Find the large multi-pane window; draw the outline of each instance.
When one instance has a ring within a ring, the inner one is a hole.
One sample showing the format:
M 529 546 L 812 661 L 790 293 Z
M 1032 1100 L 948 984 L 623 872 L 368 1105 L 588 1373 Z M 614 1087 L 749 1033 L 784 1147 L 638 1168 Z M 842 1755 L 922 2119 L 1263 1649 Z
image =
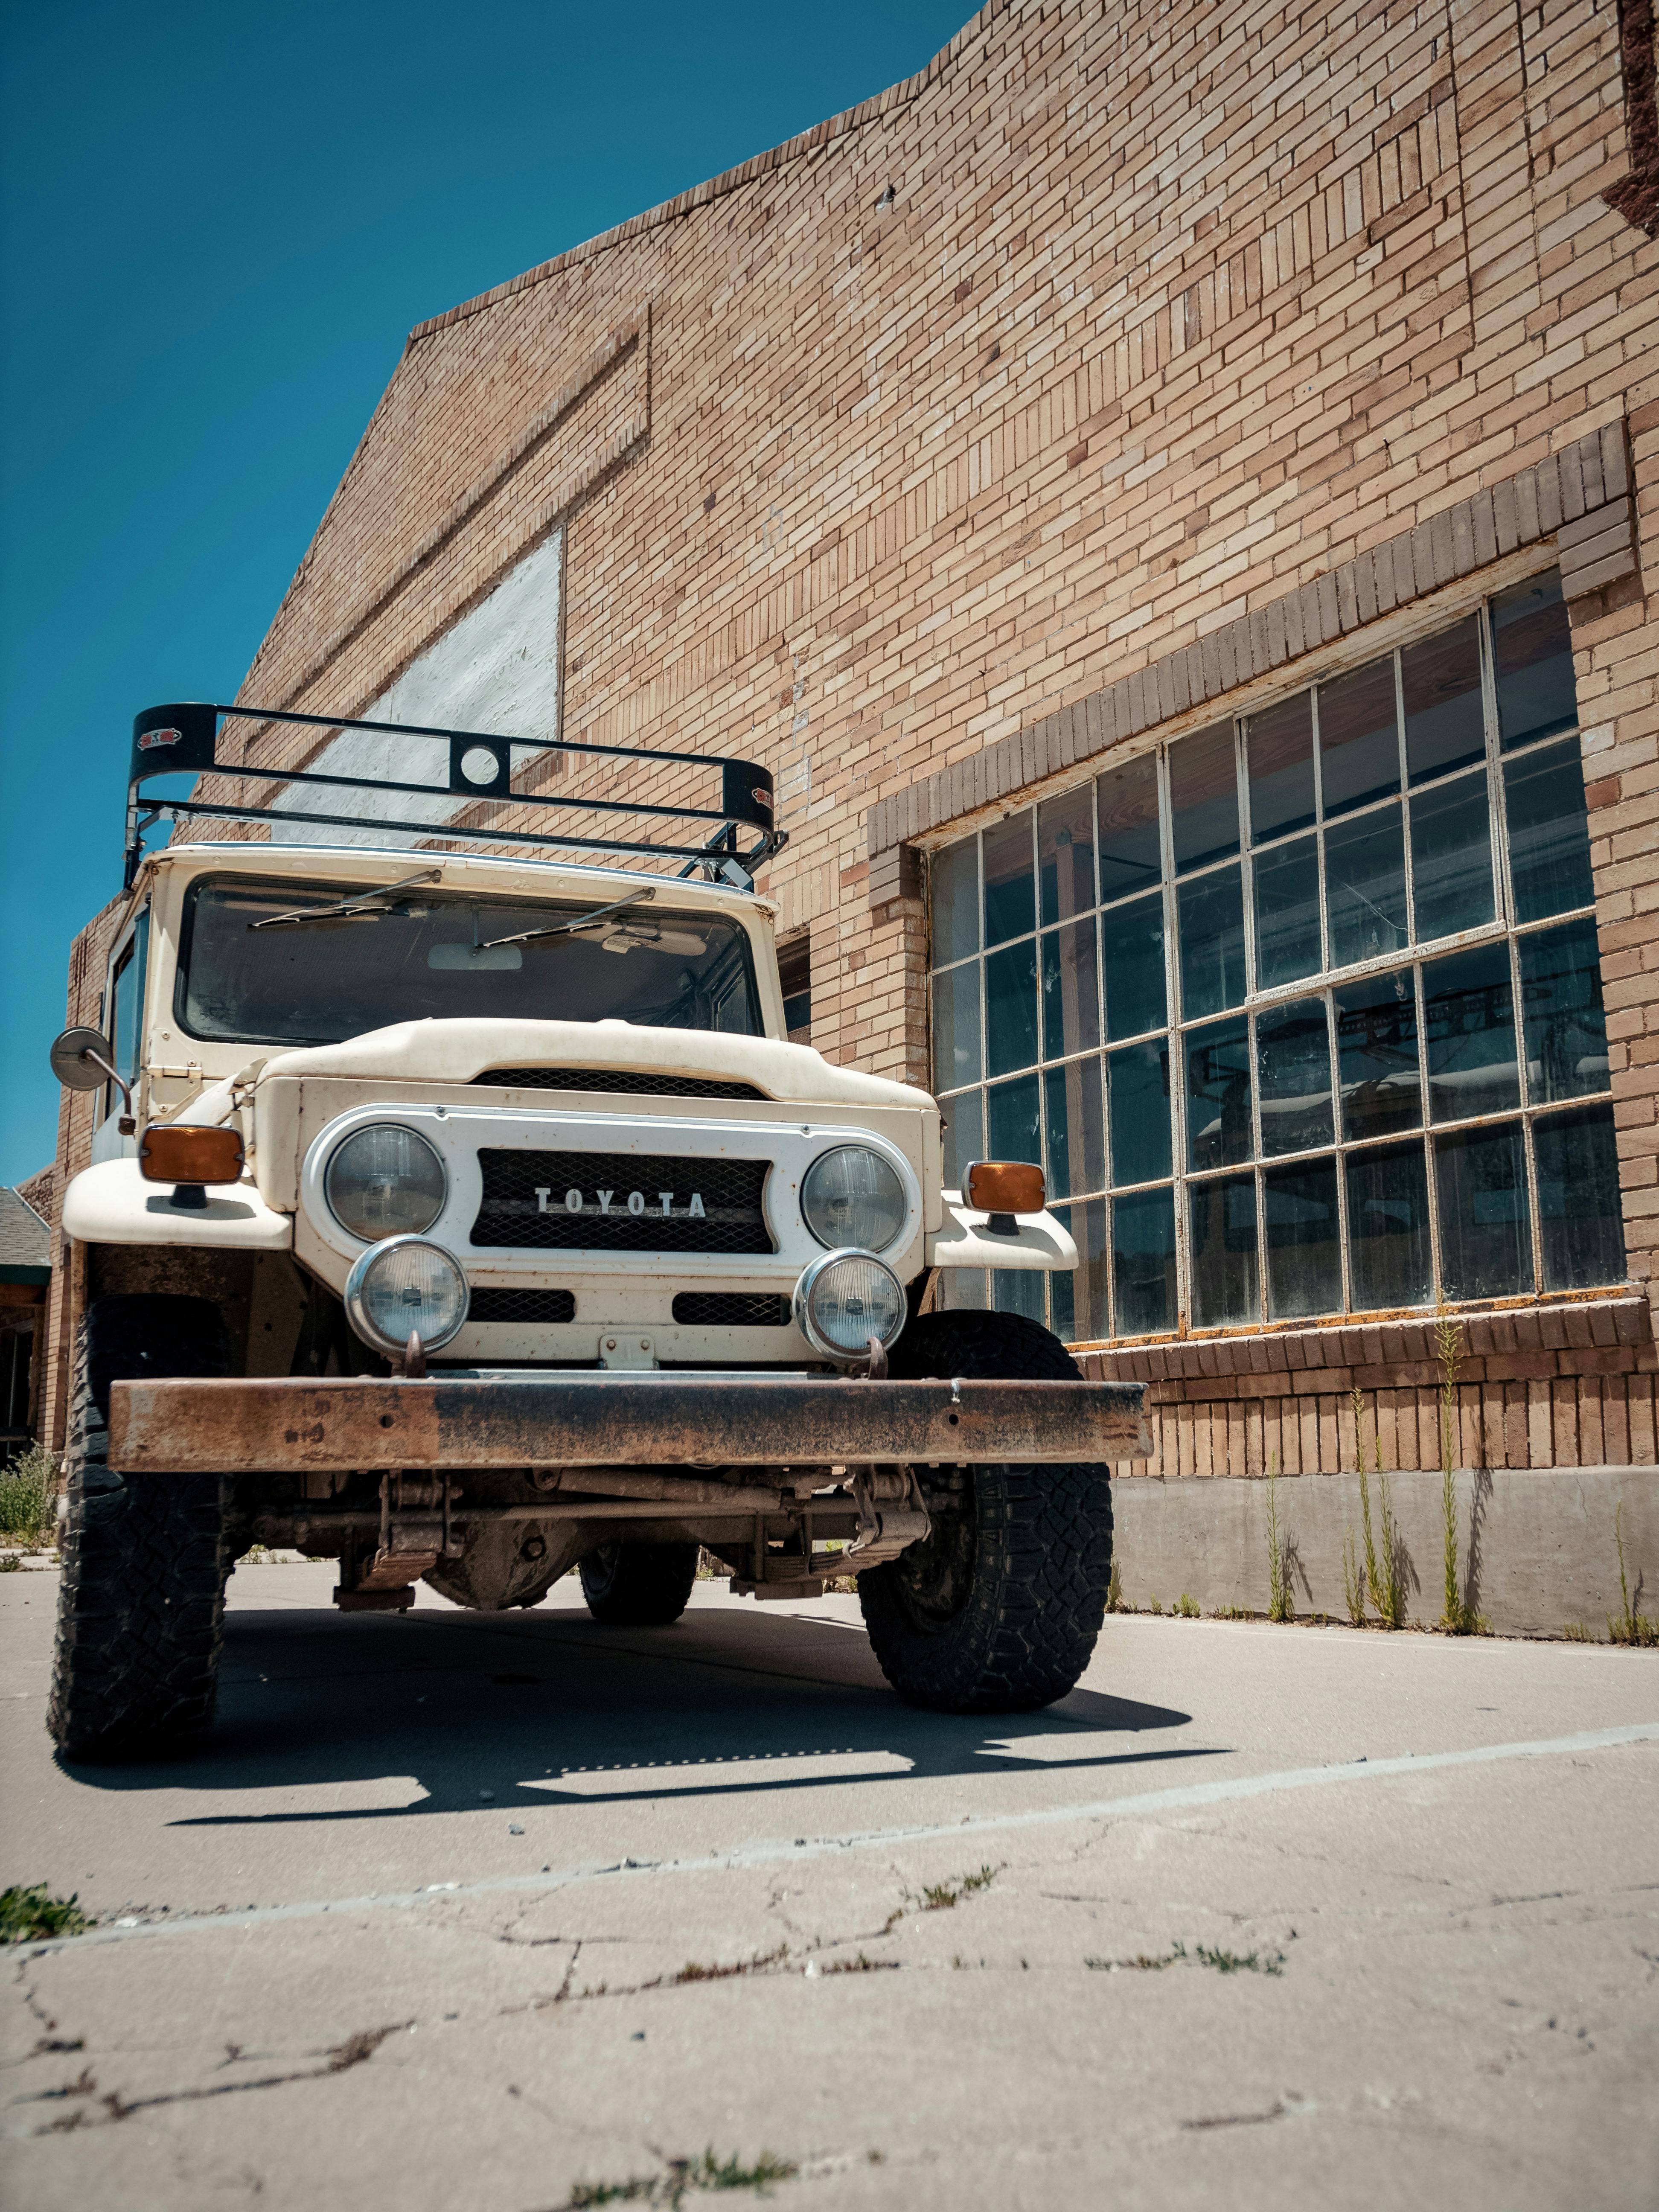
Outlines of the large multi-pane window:
M 1559 578 L 1552 573 L 1500 594 L 1455 625 L 1255 712 L 1141 754 L 935 854 L 931 868 L 933 1080 L 945 1112 L 947 1185 L 976 1157 L 1037 1159 L 1080 1251 L 1076 1273 L 946 1274 L 950 1299 L 1027 1312 L 1077 1341 L 1606 1285 L 1623 1279 L 1625 1258 L 1571 645 Z

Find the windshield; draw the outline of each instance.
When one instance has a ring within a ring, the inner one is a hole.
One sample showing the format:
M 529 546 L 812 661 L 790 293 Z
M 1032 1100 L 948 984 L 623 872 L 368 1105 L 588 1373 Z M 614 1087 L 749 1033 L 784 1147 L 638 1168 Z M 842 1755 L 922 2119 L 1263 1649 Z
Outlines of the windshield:
M 339 914 L 341 902 L 373 887 L 333 884 L 306 886 L 239 878 L 201 879 L 188 893 L 175 1004 L 177 1020 L 197 1039 L 306 1045 L 337 1042 L 397 1022 L 435 1017 L 593 1021 L 610 1017 L 642 1025 L 763 1035 L 747 933 L 735 921 L 659 905 L 668 889 L 574 935 L 529 936 L 609 904 L 602 883 L 586 900 L 510 901 L 416 890 L 393 892 L 381 907 Z

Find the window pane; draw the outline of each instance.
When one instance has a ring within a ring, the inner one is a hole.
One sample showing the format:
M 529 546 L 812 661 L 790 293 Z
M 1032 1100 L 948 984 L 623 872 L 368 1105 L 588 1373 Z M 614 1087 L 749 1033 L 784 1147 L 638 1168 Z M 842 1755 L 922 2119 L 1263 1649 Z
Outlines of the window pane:
M 1491 609 L 1500 742 L 1504 749 L 1577 725 L 1571 635 L 1558 572 L 1550 572 L 1496 598 Z
M 1343 1308 L 1336 1161 L 1329 1158 L 1318 1163 L 1269 1170 L 1263 1176 L 1263 1226 L 1267 1251 L 1269 1319 L 1285 1319 L 1340 1311 Z
M 1339 987 L 1334 994 L 1344 1137 L 1348 1141 L 1421 1126 L 1421 1106 L 1416 1002 L 1411 969 Z
M 1432 1294 L 1432 1256 L 1424 1147 L 1420 1140 L 1409 1145 L 1384 1147 L 1349 1155 L 1346 1164 L 1348 1224 L 1353 1308 L 1359 1312 L 1427 1304 Z
M 1167 1188 L 1114 1200 L 1112 1206 L 1113 1261 L 1116 1300 L 1115 1334 L 1127 1335 L 1169 1331 L 1176 1327 L 1174 1189 Z
M 1092 1057 L 1045 1072 L 1048 1189 L 1059 1199 L 1105 1187 L 1103 1109 L 1101 1062 Z
M 940 1272 L 939 1307 L 948 1310 L 985 1310 L 988 1304 L 988 1282 L 985 1270 L 945 1268 Z
M 1148 753 L 1104 773 L 1097 781 L 1099 836 L 1100 895 L 1103 901 L 1157 884 L 1162 877 L 1156 755 Z
M 1255 1322 L 1259 1317 L 1254 1177 L 1248 1175 L 1190 1186 L 1192 1325 L 1201 1328 Z
M 1247 720 L 1246 733 L 1252 841 L 1258 843 L 1275 836 L 1310 824 L 1316 820 L 1310 693 L 1304 693 Z
M 1079 1250 L 1079 1266 L 1070 1274 L 1050 1273 L 1050 1326 L 1064 1340 L 1075 1341 L 1107 1338 L 1111 1333 L 1108 1293 L 1107 1233 L 1107 1202 L 1101 1199 L 1054 1210 L 1071 1231 Z
M 1036 949 L 1034 939 L 989 955 L 986 961 L 986 1022 L 988 1074 L 994 1075 L 1036 1062 L 1039 1057 L 1037 1036 Z
M 1099 1002 L 1096 921 L 1092 915 L 1045 933 L 1041 939 L 1042 957 L 1042 1056 L 1052 1060 L 1098 1046 L 1100 1041 Z
M 980 1035 L 980 969 L 977 961 L 937 975 L 933 978 L 933 1084 L 936 1093 L 979 1080 L 981 1074 Z
M 1516 920 L 1524 922 L 1594 902 L 1584 785 L 1577 739 L 1504 763 L 1506 810 Z
M 1188 1168 L 1198 1171 L 1250 1159 L 1254 1150 L 1251 1115 L 1249 1024 L 1244 1016 L 1188 1034 L 1185 1039 Z
M 1332 967 L 1338 968 L 1403 951 L 1408 938 L 1401 812 L 1398 804 L 1328 828 L 1325 839 L 1326 890 Z
M 1163 895 L 1156 893 L 1127 903 L 1103 918 L 1111 953 L 1105 993 L 1108 1036 L 1116 1040 L 1161 1029 L 1168 1019 Z
M 1479 926 L 1494 918 L 1489 826 L 1490 805 L 1486 777 L 1482 770 L 1413 798 L 1411 809 L 1413 868 L 1417 939 L 1420 943 Z
M 1038 865 L 1042 922 L 1050 924 L 1090 910 L 1095 902 L 1093 812 L 1091 791 L 1085 787 L 1041 805 L 1037 811 Z
M 1310 836 L 1256 857 L 1254 868 L 1256 930 L 1257 989 L 1267 990 L 1318 973 L 1322 963 L 1316 837 Z
M 988 1092 L 988 1143 L 985 1157 L 994 1159 L 1040 1164 L 1042 1157 L 1037 1077 L 1033 1074 L 990 1088 Z
M 1449 1300 L 1517 1295 L 1534 1288 L 1521 1125 L 1515 1123 L 1493 1128 L 1475 1128 L 1436 1138 L 1435 1147 L 1444 1295 Z
M 1169 751 L 1173 844 L 1176 868 L 1183 870 L 1237 853 L 1239 846 L 1236 768 L 1232 724 L 1229 721 L 1212 726 L 1172 745 Z
M 979 951 L 978 838 L 975 836 L 939 852 L 932 860 L 931 875 L 933 937 L 932 957 L 937 966 L 952 962 Z
M 1508 945 L 1501 944 L 1485 946 L 1425 965 L 1423 975 L 1431 1120 L 1446 1121 L 1499 1112 L 1520 1105 L 1520 1095 Z
M 945 1127 L 942 1132 L 942 1174 L 944 1188 L 959 1192 L 966 1169 L 972 1162 L 987 1157 L 984 1139 L 984 1093 L 975 1090 L 943 1102 L 941 1109 Z
M 1240 869 L 1236 866 L 1180 885 L 1177 891 L 1183 1017 L 1199 1018 L 1243 1002 L 1246 994 L 1243 904 Z
M 1546 1290 L 1570 1290 L 1622 1284 L 1626 1275 L 1613 1108 L 1604 1105 L 1541 1118 L 1534 1124 L 1544 1283 Z
M 1595 923 L 1589 917 L 1519 939 L 1521 987 L 1529 1103 L 1540 1104 L 1607 1091 L 1611 1086 Z
M 1027 809 L 982 833 L 985 884 L 985 942 L 988 946 L 1030 932 L 1036 927 L 1031 812 Z
M 1391 655 L 1318 689 L 1322 797 L 1326 818 L 1399 789 L 1399 755 L 1393 659 Z
M 1170 1109 L 1168 1041 L 1162 1038 L 1155 1042 L 1129 1048 L 1108 1055 L 1112 1182 L 1118 1185 L 1155 1181 L 1171 1173 Z
M 1045 1271 L 1001 1269 L 994 1271 L 993 1310 L 1019 1315 L 1046 1326 L 1046 1297 L 1048 1276 Z
M 1309 999 L 1256 1018 L 1256 1059 L 1263 1154 L 1267 1156 L 1310 1150 L 1334 1140 L 1327 1010 L 1323 1000 Z
M 1484 717 L 1480 688 L 1478 616 L 1471 616 L 1453 629 L 1402 649 L 1401 672 L 1408 778 L 1413 785 L 1485 757 Z

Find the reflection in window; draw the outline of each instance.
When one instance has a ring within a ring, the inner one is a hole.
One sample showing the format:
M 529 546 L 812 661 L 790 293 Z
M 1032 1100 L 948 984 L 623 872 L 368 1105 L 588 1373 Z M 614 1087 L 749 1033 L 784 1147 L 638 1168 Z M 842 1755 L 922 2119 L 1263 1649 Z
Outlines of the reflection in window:
M 1455 1301 L 1512 1295 L 1533 1286 L 1533 1266 L 1522 1124 L 1471 1128 L 1436 1137 L 1435 1150 L 1443 1285 L 1446 1298 Z
M 1486 945 L 1425 965 L 1423 971 L 1425 1021 L 1431 1119 L 1443 1122 L 1504 1111 L 1520 1104 L 1514 1016 L 1508 947 L 1501 944 Z
M 1571 635 L 1558 572 L 1552 572 L 1498 596 L 1491 605 L 1493 660 L 1500 741 L 1504 750 L 1577 726 Z
M 1336 1161 L 1333 1156 L 1321 1161 L 1270 1168 L 1262 1176 L 1262 1227 L 1267 1258 L 1269 1317 L 1275 1320 L 1308 1316 L 1340 1310 L 1342 1302 L 1341 1263 Z
M 1200 1018 L 1243 1001 L 1246 995 L 1243 898 L 1240 871 L 1237 865 L 1180 884 L 1177 896 L 1181 955 L 1182 1009 L 1184 1019 Z
M 1412 853 L 1417 939 L 1425 941 L 1478 927 L 1494 917 L 1490 834 L 1490 799 L 1484 770 L 1437 787 L 1414 797 L 1412 803 Z
M 1522 1004 L 1529 1103 L 1539 1105 L 1608 1091 L 1610 1074 L 1595 922 L 1589 916 L 1550 929 L 1529 933 L 1519 939 Z
M 1334 997 L 1344 1136 L 1350 1142 L 1420 1126 L 1422 1117 L 1416 1000 L 1412 970 L 1408 969 L 1343 985 Z
M 1320 998 L 1297 1001 L 1256 1017 L 1256 1060 L 1263 1156 L 1272 1156 L 1310 1150 L 1334 1141 L 1330 1052 L 1325 1000 Z
M 1615 1137 L 1611 1106 L 1597 1106 L 1550 1116 L 1534 1124 L 1541 1254 L 1545 1288 L 1563 1291 L 1599 1286 L 1623 1280 L 1625 1255 Z
M 1396 1309 L 1427 1303 L 1432 1293 L 1432 1249 L 1424 1148 L 1420 1139 L 1403 1145 L 1368 1148 L 1349 1155 L 1346 1164 L 1348 1227 L 1354 1306 L 1358 1310 Z
M 1576 738 L 1506 761 L 1504 767 L 1505 800 L 1516 921 L 1525 923 L 1594 902 L 1583 777 Z
M 947 1175 L 973 1156 L 1039 1158 L 1079 1244 L 1077 1271 L 1041 1286 L 1005 1268 L 945 1288 L 951 1303 L 1012 1302 L 1082 1340 L 1616 1283 L 1624 1269 L 1589 848 L 1565 612 L 1555 578 L 1534 579 L 1443 629 L 1252 713 L 1135 755 L 933 857 L 933 1066 L 943 1094 Z
M 1249 1020 L 1239 1016 L 1186 1035 L 1188 1166 L 1197 1172 L 1247 1160 L 1253 1155 Z
M 1249 1175 L 1194 1182 L 1189 1188 L 1193 1321 L 1199 1328 L 1237 1326 L 1260 1319 L 1255 1181 Z

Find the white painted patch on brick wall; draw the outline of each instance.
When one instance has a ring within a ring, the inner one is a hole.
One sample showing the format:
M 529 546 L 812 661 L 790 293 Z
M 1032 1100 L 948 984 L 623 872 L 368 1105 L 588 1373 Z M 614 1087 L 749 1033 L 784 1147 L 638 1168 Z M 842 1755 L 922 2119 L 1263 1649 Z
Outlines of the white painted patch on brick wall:
M 558 735 L 563 532 L 559 530 L 519 563 L 489 594 L 422 652 L 390 687 L 363 710 L 362 719 L 463 729 L 512 738 L 550 738 Z M 352 731 L 337 737 L 313 765 L 322 773 L 396 777 L 415 782 L 448 782 L 447 741 Z M 448 796 L 292 786 L 283 802 L 295 812 L 362 814 L 374 821 L 405 820 L 441 824 L 470 802 Z M 284 842 L 414 846 L 417 833 L 323 828 L 284 831 Z M 532 757 L 527 753 L 513 760 L 515 771 Z

